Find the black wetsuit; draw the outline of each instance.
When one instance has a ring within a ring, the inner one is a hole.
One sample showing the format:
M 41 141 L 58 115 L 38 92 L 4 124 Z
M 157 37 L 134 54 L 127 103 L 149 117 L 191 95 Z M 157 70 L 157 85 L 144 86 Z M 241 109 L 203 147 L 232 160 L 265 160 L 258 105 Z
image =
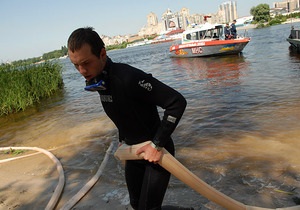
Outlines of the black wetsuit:
M 119 132 L 119 140 L 124 142 L 129 145 L 140 143 L 145 141 L 152 140 L 156 145 L 164 147 L 174 156 L 174 146 L 171 135 L 178 123 L 186 107 L 186 101 L 182 95 L 173 89 L 159 81 L 151 75 L 129 65 L 120 63 L 114 63 L 108 57 L 107 63 L 102 74 L 95 79 L 98 81 L 103 79 L 106 85 L 106 90 L 99 91 L 101 102 L 106 113 L 116 126 Z M 126 181 L 130 197 L 130 203 L 134 209 L 143 210 L 149 209 L 153 210 L 157 210 L 161 209 L 161 204 L 169 182 L 170 174 L 160 166 L 144 160 L 134 160 L 132 161 L 126 161 L 125 171 Z M 162 120 L 160 119 L 157 107 L 158 106 L 164 109 L 164 114 Z

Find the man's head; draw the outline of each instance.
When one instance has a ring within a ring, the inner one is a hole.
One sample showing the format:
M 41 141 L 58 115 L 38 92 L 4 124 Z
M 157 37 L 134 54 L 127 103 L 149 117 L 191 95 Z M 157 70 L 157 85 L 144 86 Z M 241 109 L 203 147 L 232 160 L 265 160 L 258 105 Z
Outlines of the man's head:
M 96 56 L 99 56 L 102 49 L 103 48 L 105 48 L 105 45 L 103 41 L 98 34 L 92 27 L 86 27 L 84 28 L 79 28 L 74 31 L 73 31 L 68 40 L 68 49 L 73 52 L 80 49 L 84 44 L 86 44 L 90 45 L 92 53 Z
M 104 43 L 98 34 L 90 26 L 85 28 L 80 28 L 73 31 L 68 40 L 68 53 L 71 61 L 79 72 L 84 76 L 87 81 L 88 81 L 100 74 L 105 66 L 106 62 L 106 52 Z

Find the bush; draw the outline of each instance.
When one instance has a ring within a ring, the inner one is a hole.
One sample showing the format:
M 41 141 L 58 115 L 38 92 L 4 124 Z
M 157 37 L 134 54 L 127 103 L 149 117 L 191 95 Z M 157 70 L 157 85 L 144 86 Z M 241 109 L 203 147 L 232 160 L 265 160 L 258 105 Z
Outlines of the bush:
M 270 26 L 275 25 L 281 24 L 282 20 L 278 19 L 279 18 L 275 18 L 273 19 L 268 23 Z
M 258 23 L 256 28 L 262 28 L 266 27 L 264 23 L 260 22 L 261 23 Z
M 62 72 L 62 66 L 56 63 L 45 62 L 41 64 L 33 64 L 24 66 L 2 65 L 0 67 L 0 116 L 3 115 L 23 110 L 27 107 L 39 102 L 41 98 L 50 97 L 54 92 L 63 87 Z

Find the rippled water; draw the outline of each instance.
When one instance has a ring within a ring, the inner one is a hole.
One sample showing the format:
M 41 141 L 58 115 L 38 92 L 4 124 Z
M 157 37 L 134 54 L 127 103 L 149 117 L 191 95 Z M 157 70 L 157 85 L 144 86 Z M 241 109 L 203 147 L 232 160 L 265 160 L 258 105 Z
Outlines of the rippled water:
M 116 62 L 125 62 L 152 74 L 156 77 L 179 91 L 186 97 L 188 104 L 182 119 L 173 135 L 177 150 L 177 158 L 192 171 L 206 181 L 226 194 L 247 204 L 268 207 L 280 207 L 294 205 L 291 194 L 300 191 L 300 162 L 299 158 L 300 138 L 300 56 L 289 49 L 289 43 L 285 40 L 289 35 L 290 25 L 281 25 L 263 29 L 250 29 L 247 34 L 252 38 L 241 55 L 217 57 L 182 59 L 168 57 L 168 50 L 170 43 L 151 45 L 112 51 L 107 54 Z M 98 94 L 83 91 L 84 79 L 78 74 L 69 61 L 69 59 L 60 60 L 64 66 L 63 74 L 65 86 L 64 91 L 34 107 L 24 112 L 0 118 L 0 146 L 7 146 L 13 145 L 32 146 L 47 148 L 84 141 L 102 140 L 107 144 L 112 140 L 116 140 L 116 131 L 114 126 L 105 115 L 100 104 Z M 171 183 L 172 188 L 182 188 L 183 195 L 190 195 L 188 203 L 196 205 L 197 195 L 174 178 Z M 177 195 L 175 200 L 168 196 L 169 201 L 182 203 Z M 280 193 L 279 190 L 292 193 Z M 112 176 L 109 182 L 116 177 Z M 173 195 L 171 190 L 168 195 Z

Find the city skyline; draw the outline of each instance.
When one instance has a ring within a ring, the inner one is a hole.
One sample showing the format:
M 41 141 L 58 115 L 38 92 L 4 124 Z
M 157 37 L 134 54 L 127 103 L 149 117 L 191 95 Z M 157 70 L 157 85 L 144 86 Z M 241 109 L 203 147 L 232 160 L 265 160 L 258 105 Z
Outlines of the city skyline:
M 83 2 L 79 0 L 75 0 L 70 3 L 64 1 L 50 0 L 41 1 L 37 0 L 29 0 L 25 1 L 17 0 L 13 1 L 7 0 L 0 1 L 0 17 L 2 21 L 0 23 L 0 47 L 0 63 L 16 60 L 24 59 L 41 56 L 43 54 L 58 49 L 62 46 L 65 46 L 68 37 L 72 31 L 79 27 L 90 26 L 94 27 L 97 32 L 102 35 L 113 36 L 119 35 L 136 34 L 141 28 L 147 24 L 147 16 L 150 12 L 154 12 L 159 18 L 168 8 L 174 11 L 179 11 L 184 7 L 189 8 L 191 14 L 202 13 L 215 13 L 218 9 L 219 5 L 226 1 L 220 0 L 199 3 L 197 0 L 191 0 L 184 2 L 177 0 L 167 0 L 158 3 L 155 1 L 142 2 L 135 0 L 131 0 L 130 4 L 124 4 L 124 2 L 119 0 L 113 0 L 108 3 L 102 0 L 88 0 Z M 247 1 L 237 0 L 237 6 L 238 16 L 247 16 L 251 8 L 261 3 L 266 3 L 271 6 L 274 1 L 268 0 L 259 0 Z

